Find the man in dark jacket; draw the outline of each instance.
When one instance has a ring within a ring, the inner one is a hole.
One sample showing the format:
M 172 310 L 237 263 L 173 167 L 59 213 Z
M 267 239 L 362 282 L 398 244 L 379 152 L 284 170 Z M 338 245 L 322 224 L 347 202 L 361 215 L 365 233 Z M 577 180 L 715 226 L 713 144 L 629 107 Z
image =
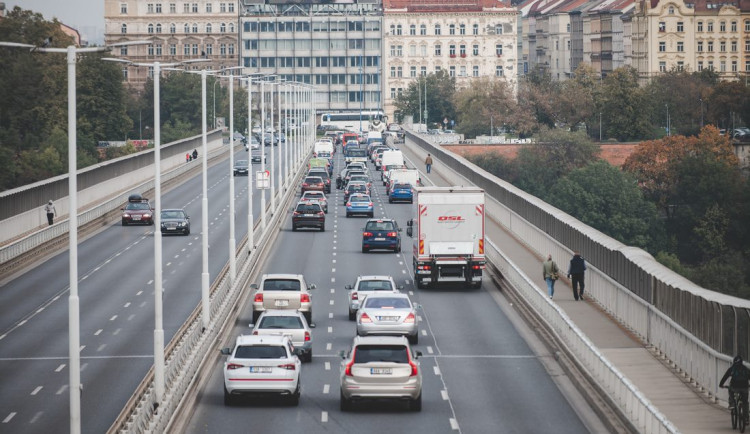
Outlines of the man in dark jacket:
M 737 355 L 734 359 L 732 364 L 721 379 L 719 386 L 723 387 L 727 379 L 731 377 L 729 389 L 729 404 L 731 408 L 735 404 L 733 403 L 734 392 L 738 392 L 741 396 L 744 410 L 744 414 L 747 421 L 748 415 L 748 387 L 750 380 L 750 370 L 744 366 L 741 356 Z
M 574 255 L 569 264 L 567 275 L 569 279 L 572 279 L 572 286 L 575 300 L 583 299 L 584 287 L 584 274 L 586 267 L 585 260 L 583 259 L 578 251 L 574 251 Z

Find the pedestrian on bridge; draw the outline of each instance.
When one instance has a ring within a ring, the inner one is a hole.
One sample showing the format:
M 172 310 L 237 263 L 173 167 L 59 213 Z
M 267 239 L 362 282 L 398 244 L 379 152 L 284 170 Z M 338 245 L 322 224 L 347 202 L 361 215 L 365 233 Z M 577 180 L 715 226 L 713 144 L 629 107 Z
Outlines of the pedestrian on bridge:
M 429 174 L 431 171 L 431 167 L 433 163 L 433 160 L 430 154 L 428 152 L 426 159 L 425 158 L 426 172 Z
M 192 158 L 193 160 L 197 160 L 198 156 L 197 148 L 196 150 L 195 148 L 192 154 Z
M 543 262 L 543 277 L 547 285 L 549 298 L 552 299 L 554 292 L 554 286 L 555 282 L 559 277 L 559 269 L 556 263 L 552 259 L 552 255 L 548 253 L 547 260 Z
M 578 251 L 574 251 L 574 257 L 570 260 L 567 277 L 572 280 L 572 287 L 575 300 L 583 300 L 584 286 L 584 273 L 586 269 L 585 261 Z
M 54 204 L 52 200 L 48 200 L 50 201 L 45 205 L 44 209 L 48 220 L 48 224 L 51 226 L 53 223 L 53 219 L 56 215 L 56 210 Z

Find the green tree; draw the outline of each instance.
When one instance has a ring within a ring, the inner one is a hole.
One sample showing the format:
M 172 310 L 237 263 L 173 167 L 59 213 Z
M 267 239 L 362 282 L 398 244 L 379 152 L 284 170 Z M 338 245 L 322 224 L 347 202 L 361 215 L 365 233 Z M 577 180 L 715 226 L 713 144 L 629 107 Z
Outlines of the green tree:
M 573 78 L 565 81 L 560 84 L 560 89 L 557 97 L 554 101 L 554 117 L 556 124 L 563 127 L 574 128 L 594 117 L 595 109 L 594 97 L 600 83 L 598 74 L 588 63 L 581 63 L 575 71 Z
M 443 118 L 456 119 L 456 111 L 453 100 L 456 89 L 455 78 L 448 75 L 446 71 L 442 70 L 425 76 L 420 76 L 416 79 L 411 81 L 405 91 L 397 96 L 394 103 L 397 111 L 402 116 L 412 116 L 415 123 L 424 118 L 425 85 L 427 97 L 427 111 L 428 117 L 426 121 L 427 125 L 437 123 L 442 124 Z M 423 111 L 420 113 L 420 106 Z
M 599 160 L 579 169 L 574 170 L 569 174 L 556 182 L 547 198 L 548 202 L 570 214 L 581 221 L 626 244 L 644 248 L 652 246 L 654 242 L 650 235 L 660 226 L 656 207 L 645 199 L 638 188 L 634 178 L 603 160 Z
M 456 108 L 459 114 L 457 131 L 466 137 L 471 138 L 481 135 L 491 135 L 491 126 L 495 129 L 504 128 L 511 129 L 521 133 L 528 133 L 535 129 L 536 124 L 530 111 L 522 109 L 517 102 L 510 85 L 503 79 L 492 77 L 483 77 L 471 81 L 468 86 L 456 92 L 455 99 Z
M 744 126 L 750 124 L 750 87 L 745 86 L 745 84 L 740 82 L 728 82 L 722 81 L 712 88 L 708 98 L 708 108 L 707 113 L 708 117 L 712 123 L 720 127 L 729 130 L 739 126 Z
M 603 133 L 604 138 L 614 137 L 622 141 L 652 137 L 652 128 L 644 92 L 639 86 L 637 71 L 630 67 L 623 67 L 615 70 L 604 78 L 603 83 L 596 98 L 596 105 L 601 117 Z M 598 119 L 591 119 L 588 123 L 594 125 Z

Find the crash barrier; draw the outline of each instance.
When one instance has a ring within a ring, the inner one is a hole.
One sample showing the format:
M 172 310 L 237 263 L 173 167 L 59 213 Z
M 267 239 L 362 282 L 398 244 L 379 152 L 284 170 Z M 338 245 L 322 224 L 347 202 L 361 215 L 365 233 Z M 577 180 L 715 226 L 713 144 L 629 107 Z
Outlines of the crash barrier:
M 488 248 L 486 252 L 488 261 L 501 273 L 504 278 L 535 312 L 537 316 L 547 323 L 553 332 L 599 386 L 610 396 L 626 417 L 640 433 L 663 434 L 680 432 L 598 349 L 558 305 L 552 302 L 547 295 L 506 256 L 489 238 L 485 244 Z
M 34 230 L 47 223 L 43 207 L 49 200 L 53 200 L 58 216 L 69 215 L 68 195 L 69 191 L 67 174 L 31 184 L 5 191 L 0 194 L 0 243 Z M 122 185 L 130 185 L 148 177 L 149 173 L 153 176 L 153 158 L 153 148 L 144 151 L 107 161 L 78 170 L 77 179 L 79 209 L 98 203 L 119 191 Z M 167 170 L 185 163 L 185 153 L 202 148 L 202 137 L 200 135 L 165 144 L 161 148 L 162 169 Z M 208 134 L 209 145 L 221 137 L 221 131 L 217 130 Z
M 283 220 L 287 215 L 283 212 L 274 212 L 268 203 L 266 215 L 266 229 L 260 232 L 260 219 L 256 220 L 254 232 L 255 249 L 248 245 L 247 234 L 240 242 L 236 252 L 238 270 L 235 285 L 230 280 L 228 263 L 221 271 L 210 288 L 210 322 L 207 328 L 203 328 L 202 306 L 199 304 L 171 340 L 165 349 L 165 392 L 162 400 L 158 403 L 154 391 L 154 375 L 152 367 L 109 430 L 108 434 L 123 433 L 166 432 L 180 406 L 182 399 L 193 384 L 202 365 L 215 351 L 220 333 L 227 327 L 231 327 L 230 312 L 237 307 L 238 301 L 247 287 L 247 283 L 264 259 Z M 279 200 L 277 210 L 286 209 L 298 193 L 294 186 L 306 172 L 306 159 L 299 162 L 290 187 L 285 191 L 277 189 Z
M 440 163 L 460 175 L 467 181 L 484 189 L 500 206 L 488 213 L 509 232 L 541 257 L 551 253 L 554 258 L 569 258 L 574 250 L 582 253 L 590 267 L 586 275 L 586 288 L 601 307 L 674 364 L 677 370 L 699 389 L 717 399 L 719 377 L 731 362 L 732 354 L 740 354 L 746 359 L 748 355 L 750 328 L 750 302 L 704 289 L 658 263 L 646 251 L 625 245 L 580 222 L 567 214 L 483 170 L 462 157 L 432 144 L 418 135 L 408 132 L 406 136 L 425 152 L 431 153 Z
M 125 157 L 79 171 L 78 182 L 85 180 L 89 191 L 97 190 L 98 186 L 103 186 L 99 191 L 90 193 L 88 199 L 83 200 L 80 196 L 84 187 L 79 184 L 79 204 L 90 203 L 95 204 L 78 214 L 78 226 L 80 227 L 120 208 L 131 192 L 141 192 L 153 189 L 153 149 Z M 46 226 L 6 245 L 0 246 L 0 264 L 3 264 L 37 247 L 67 234 L 69 230 L 69 219 L 62 219 L 50 226 Z M 64 199 L 54 202 L 59 216 L 68 213 L 67 194 L 68 177 L 65 175 L 49 180 L 49 185 L 38 190 L 33 189 L 35 184 L 25 187 L 24 192 L 12 190 L 4 193 L 0 196 L 0 209 L 15 198 L 32 203 L 31 197 L 46 198 L 40 204 L 45 204 L 51 197 L 42 196 L 63 183 L 65 187 Z M 163 165 L 162 184 L 178 177 L 195 167 L 195 164 L 185 164 L 185 149 L 194 150 L 196 137 L 165 145 L 162 149 L 162 153 L 171 148 L 170 154 L 181 156 L 181 164 Z M 219 157 L 227 150 L 219 146 L 209 152 L 208 159 Z M 126 169 L 132 171 L 133 177 L 128 180 L 113 180 Z M 7 222 L 2 222 L 0 226 L 7 235 L 14 230 L 6 227 Z M 218 139 L 220 131 L 209 136 Z M 131 185 L 127 190 L 122 190 L 123 185 Z M 37 203 L 36 209 L 41 211 L 42 207 Z M 162 154 L 163 163 L 167 158 Z M 148 178 L 152 180 L 145 182 L 141 181 Z M 108 174 L 111 178 L 101 178 Z M 97 183 L 92 184 L 95 179 Z

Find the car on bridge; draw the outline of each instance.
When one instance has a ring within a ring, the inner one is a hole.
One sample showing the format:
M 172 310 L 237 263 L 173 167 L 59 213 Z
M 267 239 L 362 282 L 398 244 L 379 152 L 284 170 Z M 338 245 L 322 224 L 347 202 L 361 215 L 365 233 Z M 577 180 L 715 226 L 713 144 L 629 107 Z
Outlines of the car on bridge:
M 391 335 L 406 336 L 411 344 L 417 344 L 419 336 L 417 310 L 421 306 L 412 303 L 407 294 L 396 293 L 378 292 L 367 295 L 361 303 L 356 315 L 356 330 L 358 336 L 377 335 Z
M 249 176 L 249 162 L 246 160 L 238 160 L 234 162 L 233 172 L 234 176 L 241 175 Z
M 355 402 L 369 400 L 401 400 L 407 402 L 411 411 L 422 411 L 422 377 L 420 364 L 417 360 L 421 353 L 412 351 L 406 338 L 402 336 L 373 336 L 359 337 L 354 338 L 351 349 L 347 354 L 343 351 L 338 353 L 343 359 L 340 366 L 340 411 L 351 411 Z
M 296 231 L 300 228 L 318 228 L 321 232 L 325 230 L 325 213 L 321 203 L 317 202 L 309 201 L 304 202 L 300 201 L 297 205 L 292 214 L 292 231 Z
M 312 321 L 312 297 L 310 291 L 316 287 L 314 284 L 307 285 L 303 275 L 295 274 L 266 274 L 262 276 L 260 284 L 251 284 L 250 288 L 255 290 L 253 297 L 253 304 L 252 323 L 256 324 L 260 315 L 267 310 L 272 309 L 296 310 L 302 312 L 309 325 Z
M 307 191 L 320 191 L 325 192 L 326 188 L 324 179 L 320 176 L 306 176 L 302 183 L 301 188 L 301 194 L 303 194 Z
M 397 286 L 395 282 L 391 276 L 381 275 L 369 275 L 367 276 L 359 276 L 354 284 L 344 286 L 348 290 L 347 299 L 349 300 L 348 313 L 349 320 L 355 320 L 357 311 L 359 309 L 360 303 L 367 295 L 384 292 L 385 293 L 398 293 L 404 286 Z
M 141 224 L 152 225 L 154 224 L 153 211 L 148 200 L 137 194 L 135 194 L 130 196 L 127 203 L 124 208 L 121 208 L 122 214 L 121 221 L 123 227 L 131 224 Z
M 221 353 L 227 356 L 223 369 L 224 375 L 224 404 L 230 406 L 234 404 L 238 395 L 260 395 L 275 394 L 288 397 L 293 405 L 298 405 L 301 391 L 300 377 L 301 373 L 301 362 L 298 356 L 299 350 L 295 349 L 289 337 L 281 335 L 265 336 L 242 335 L 237 338 L 233 348 L 222 348 Z
M 252 335 L 285 335 L 290 336 L 292 342 L 302 362 L 312 362 L 312 329 L 316 326 L 313 324 L 309 324 L 302 313 L 298 311 L 286 310 L 267 310 L 260 315 L 257 322 L 253 325 Z
M 180 233 L 184 235 L 190 235 L 190 223 L 188 215 L 184 209 L 166 209 L 161 211 L 160 218 L 161 234 L 175 234 Z
M 374 205 L 370 195 L 359 193 L 355 193 L 350 195 L 346 203 L 346 216 L 347 218 L 353 215 L 362 214 L 372 218 L 374 215 Z
M 371 219 L 367 221 L 362 233 L 362 252 L 365 253 L 375 249 L 385 249 L 392 250 L 398 254 L 401 250 L 401 231 L 395 219 Z
M 328 203 L 326 198 L 325 193 L 318 191 L 306 191 L 302 196 L 298 202 L 316 202 L 320 204 L 326 214 L 328 213 Z

